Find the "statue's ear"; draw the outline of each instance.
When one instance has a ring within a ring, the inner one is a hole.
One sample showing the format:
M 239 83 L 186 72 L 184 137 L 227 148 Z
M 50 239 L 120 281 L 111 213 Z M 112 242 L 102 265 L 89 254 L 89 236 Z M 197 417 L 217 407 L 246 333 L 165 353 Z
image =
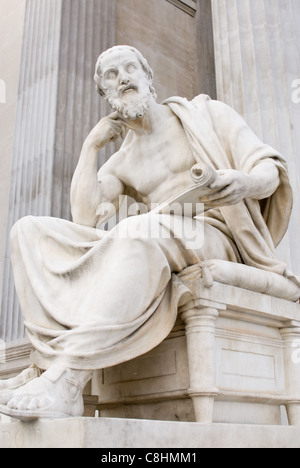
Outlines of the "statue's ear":
M 97 92 L 101 97 L 105 97 L 105 95 L 104 91 L 100 88 L 98 84 L 96 84 L 95 88 Z
M 95 88 L 97 92 L 101 97 L 105 97 L 105 93 L 101 86 L 100 87 L 101 81 L 101 79 L 98 73 L 95 73 L 94 78 L 94 80 L 96 84 Z

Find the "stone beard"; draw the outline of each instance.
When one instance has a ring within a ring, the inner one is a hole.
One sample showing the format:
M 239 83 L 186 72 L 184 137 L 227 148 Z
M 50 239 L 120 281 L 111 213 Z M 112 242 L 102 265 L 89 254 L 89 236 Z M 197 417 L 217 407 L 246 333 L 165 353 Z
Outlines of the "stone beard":
M 138 89 L 132 86 L 126 90 L 120 92 L 112 90 L 107 90 L 105 94 L 106 98 L 113 110 L 117 111 L 125 118 L 131 120 L 136 120 L 143 117 L 147 112 L 149 108 L 150 102 L 151 90 L 147 87 L 143 87 L 143 89 Z

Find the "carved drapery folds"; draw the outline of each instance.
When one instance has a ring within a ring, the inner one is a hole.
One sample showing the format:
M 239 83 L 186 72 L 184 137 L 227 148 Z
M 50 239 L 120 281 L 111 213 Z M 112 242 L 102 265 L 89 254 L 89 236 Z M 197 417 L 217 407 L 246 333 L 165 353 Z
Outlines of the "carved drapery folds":
M 298 126 L 300 114 L 300 106 L 293 97 L 300 73 L 300 46 L 299 36 L 300 4 L 297 0 L 286 1 L 276 0 L 212 0 L 213 24 L 215 44 L 216 79 L 217 83 L 218 99 L 230 105 L 242 115 L 261 139 L 282 153 L 288 162 L 289 174 L 294 193 L 294 210 L 290 225 L 289 233 L 281 245 L 279 254 L 295 273 L 299 273 L 299 265 L 300 259 L 298 243 L 300 229 L 299 218 L 300 203 L 299 199 L 300 177 L 299 159 L 300 141 Z

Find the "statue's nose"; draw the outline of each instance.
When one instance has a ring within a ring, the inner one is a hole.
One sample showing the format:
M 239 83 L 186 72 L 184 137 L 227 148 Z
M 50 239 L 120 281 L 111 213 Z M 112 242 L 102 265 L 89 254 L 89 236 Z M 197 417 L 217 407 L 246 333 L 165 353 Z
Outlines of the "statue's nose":
M 125 85 L 129 84 L 129 80 L 130 81 L 128 77 L 124 76 L 121 78 L 121 85 Z
M 121 85 L 125 85 L 129 84 L 130 80 L 128 76 L 128 75 L 125 70 L 122 70 L 121 74 L 120 72 L 120 81 Z

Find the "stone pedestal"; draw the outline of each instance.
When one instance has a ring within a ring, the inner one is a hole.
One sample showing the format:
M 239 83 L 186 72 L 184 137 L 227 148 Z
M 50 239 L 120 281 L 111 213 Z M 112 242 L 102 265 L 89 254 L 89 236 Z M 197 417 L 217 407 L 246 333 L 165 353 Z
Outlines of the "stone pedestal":
M 33 423 L 9 422 L 4 417 L 0 426 L 0 447 L 11 447 L 152 448 L 283 448 L 300 447 L 300 376 L 299 359 L 300 327 L 300 304 L 217 282 L 208 287 L 196 270 L 181 274 L 180 278 L 192 292 L 194 299 L 179 310 L 178 320 L 170 336 L 154 350 L 134 360 L 95 373 L 90 390 L 93 397 L 86 397 L 87 415 L 92 415 L 96 407 L 101 417 L 40 421 Z
M 92 384 L 92 395 L 98 395 L 98 409 L 102 417 L 107 417 L 194 422 L 206 424 L 217 423 L 267 425 L 279 426 L 284 424 L 299 425 L 300 383 L 300 365 L 296 358 L 299 353 L 295 347 L 300 341 L 300 304 L 217 282 L 208 288 L 202 279 L 192 274 L 180 277 L 193 293 L 195 299 L 179 310 L 178 321 L 170 336 L 160 345 L 149 353 L 124 364 L 96 372 Z
M 196 423 L 184 423 L 119 419 L 75 418 L 62 420 L 47 420 L 34 423 L 27 423 L 15 422 L 8 424 L 0 424 L 0 448 L 92 448 L 111 449 L 148 448 L 148 461 L 153 460 L 153 449 L 190 449 L 190 454 L 199 458 L 199 454 L 195 455 L 195 449 L 200 448 L 300 448 L 300 427 L 294 427 L 217 424 L 208 425 Z M 136 458 L 144 456 L 137 453 Z

